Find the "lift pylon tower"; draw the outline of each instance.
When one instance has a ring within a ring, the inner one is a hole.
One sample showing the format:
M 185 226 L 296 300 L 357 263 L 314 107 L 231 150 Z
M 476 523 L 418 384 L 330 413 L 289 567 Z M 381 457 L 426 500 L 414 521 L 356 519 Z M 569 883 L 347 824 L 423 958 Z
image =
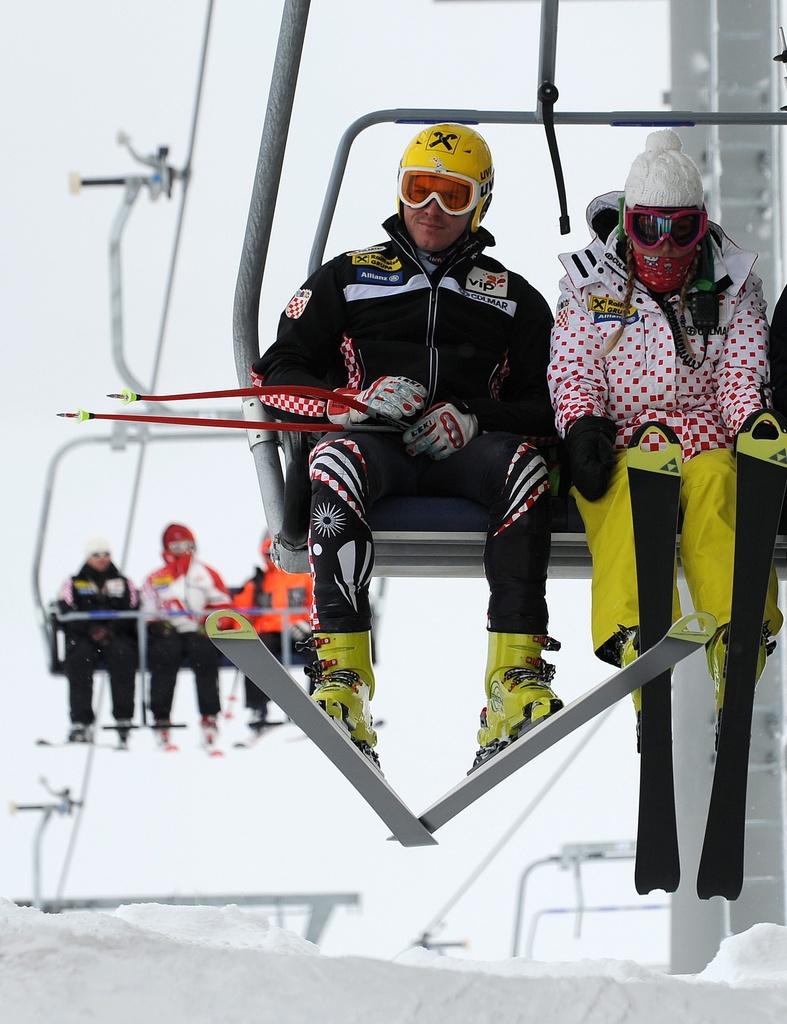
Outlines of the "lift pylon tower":
M 692 973 L 703 970 L 727 934 L 741 932 L 757 922 L 785 923 L 783 698 L 781 681 L 785 664 L 780 643 L 757 688 L 749 773 L 745 881 L 740 898 L 730 905 L 719 899 L 699 901 L 689 876 L 672 898 L 671 935 L 671 972 Z M 748 3 L 737 0 L 703 0 L 694 4 L 671 4 L 671 101 L 673 108 L 697 110 L 778 110 L 782 66 L 771 62 L 780 49 L 777 4 L 772 0 Z M 760 253 L 756 268 L 771 312 L 785 282 L 782 277 L 779 130 L 775 125 L 722 125 L 700 125 L 682 133 L 684 146 L 702 170 L 710 214 L 741 247 Z M 714 713 L 705 666 L 699 661 L 678 667 L 674 673 L 675 765 L 677 807 L 682 864 L 697 864 L 713 772 L 712 750 Z M 696 723 L 705 721 L 708 727 L 699 737 Z M 779 605 L 784 608 L 784 586 Z

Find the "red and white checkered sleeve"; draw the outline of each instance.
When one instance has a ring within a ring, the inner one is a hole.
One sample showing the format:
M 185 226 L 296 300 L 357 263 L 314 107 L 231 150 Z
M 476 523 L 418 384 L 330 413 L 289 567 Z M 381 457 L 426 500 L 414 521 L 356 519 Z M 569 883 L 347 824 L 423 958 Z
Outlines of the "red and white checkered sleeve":
M 716 385 L 718 405 L 724 423 L 732 433 L 736 433 L 748 415 L 763 406 L 763 389 L 769 379 L 768 356 L 768 325 L 765 313 L 766 309 L 760 279 L 751 273 L 740 292 L 732 301 L 732 310 L 721 356 L 716 367 Z
M 587 309 L 581 290 L 576 290 L 567 276 L 560 281 L 561 291 L 552 332 L 550 360 L 547 375 L 550 395 L 556 415 L 556 422 L 561 436 L 565 436 L 572 423 L 583 415 L 605 416 L 608 392 L 602 352 L 603 338 L 597 330 Z

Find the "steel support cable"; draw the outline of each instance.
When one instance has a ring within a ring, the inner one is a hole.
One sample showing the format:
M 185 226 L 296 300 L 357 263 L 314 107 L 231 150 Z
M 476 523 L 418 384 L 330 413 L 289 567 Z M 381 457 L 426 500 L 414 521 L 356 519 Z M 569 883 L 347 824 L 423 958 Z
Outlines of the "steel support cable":
M 192 163 L 202 98 L 208 47 L 213 13 L 214 0 L 208 0 L 196 89 L 185 161 L 182 172 L 183 181 L 167 278 L 153 363 L 149 393 L 154 394 L 158 378 L 170 308 L 175 275 L 179 255 L 183 224 L 191 176 Z M 127 563 L 136 515 L 147 449 L 144 439 L 140 445 L 130 501 L 121 557 L 121 565 Z
M 175 232 L 155 353 L 149 394 L 155 393 L 163 347 L 165 332 L 168 318 L 175 273 L 179 253 L 185 209 L 190 184 L 192 161 L 196 138 L 203 88 L 214 1 L 208 1 L 199 67 L 186 159 L 182 171 L 183 184 L 178 212 Z
M 485 871 L 525 822 L 537 808 L 555 784 L 599 731 L 615 709 L 614 706 L 600 715 L 583 737 L 575 746 L 509 828 L 500 838 L 472 871 L 468 877 L 421 931 L 418 938 L 414 944 L 424 944 L 435 930 L 442 926 L 447 915 Z

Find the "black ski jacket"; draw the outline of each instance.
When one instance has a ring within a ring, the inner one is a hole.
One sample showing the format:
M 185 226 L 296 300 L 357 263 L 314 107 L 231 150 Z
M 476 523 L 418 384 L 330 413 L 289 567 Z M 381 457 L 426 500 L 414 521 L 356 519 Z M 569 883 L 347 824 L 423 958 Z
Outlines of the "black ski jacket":
M 66 580 L 59 594 L 58 607 L 61 612 L 124 611 L 136 609 L 139 603 L 138 592 L 134 584 L 121 574 L 112 562 L 105 572 L 100 572 L 85 563 L 76 575 Z M 88 619 L 71 621 L 64 624 L 66 637 L 90 636 L 96 626 L 108 629 L 111 634 L 136 637 L 136 621 L 132 619 Z
M 495 241 L 484 228 L 464 239 L 430 275 L 425 272 L 398 215 L 384 222 L 390 241 L 338 256 L 312 274 L 281 314 L 276 341 L 252 367 L 268 384 L 292 384 L 363 389 L 385 374 L 414 378 L 427 389 L 426 407 L 445 400 L 477 415 L 481 430 L 501 430 L 537 438 L 555 437 L 554 419 L 546 382 L 552 316 L 544 298 L 525 279 L 482 252 Z

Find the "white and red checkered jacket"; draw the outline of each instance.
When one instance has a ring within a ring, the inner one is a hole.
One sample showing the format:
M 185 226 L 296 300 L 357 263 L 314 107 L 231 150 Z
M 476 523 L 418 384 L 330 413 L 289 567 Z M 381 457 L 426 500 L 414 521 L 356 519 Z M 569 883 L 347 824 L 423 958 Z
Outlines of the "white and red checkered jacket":
M 636 281 L 629 308 L 623 309 L 626 286 L 625 252 L 618 243 L 616 223 L 619 193 L 609 193 L 593 201 L 588 208 L 588 222 L 595 235 L 585 248 L 559 257 L 567 272 L 560 282 L 561 292 L 553 330 L 548 380 L 559 432 L 564 437 L 575 420 L 584 415 L 606 416 L 617 424 L 617 447 L 626 447 L 639 425 L 656 419 L 671 427 L 680 439 L 685 460 L 708 449 L 729 447 L 747 415 L 763 406 L 768 380 L 768 327 L 760 280 L 752 271 L 757 255 L 740 249 L 713 223 L 708 234 L 713 280 L 719 308 L 718 325 L 705 335 L 694 326 L 689 306 L 679 315 L 677 295 L 671 297 L 672 307 L 684 326 L 684 349 L 694 365 L 687 364 L 681 356 L 666 314 L 649 291 Z M 626 330 L 612 350 L 604 354 L 607 341 L 625 319 Z
M 162 619 L 169 621 L 178 633 L 196 632 L 204 622 L 210 611 L 231 606 L 232 602 L 221 576 L 214 568 L 188 554 L 178 558 L 168 557 L 164 565 L 148 575 L 142 587 L 142 606 L 150 614 L 162 613 Z M 169 617 L 164 613 L 171 613 Z

